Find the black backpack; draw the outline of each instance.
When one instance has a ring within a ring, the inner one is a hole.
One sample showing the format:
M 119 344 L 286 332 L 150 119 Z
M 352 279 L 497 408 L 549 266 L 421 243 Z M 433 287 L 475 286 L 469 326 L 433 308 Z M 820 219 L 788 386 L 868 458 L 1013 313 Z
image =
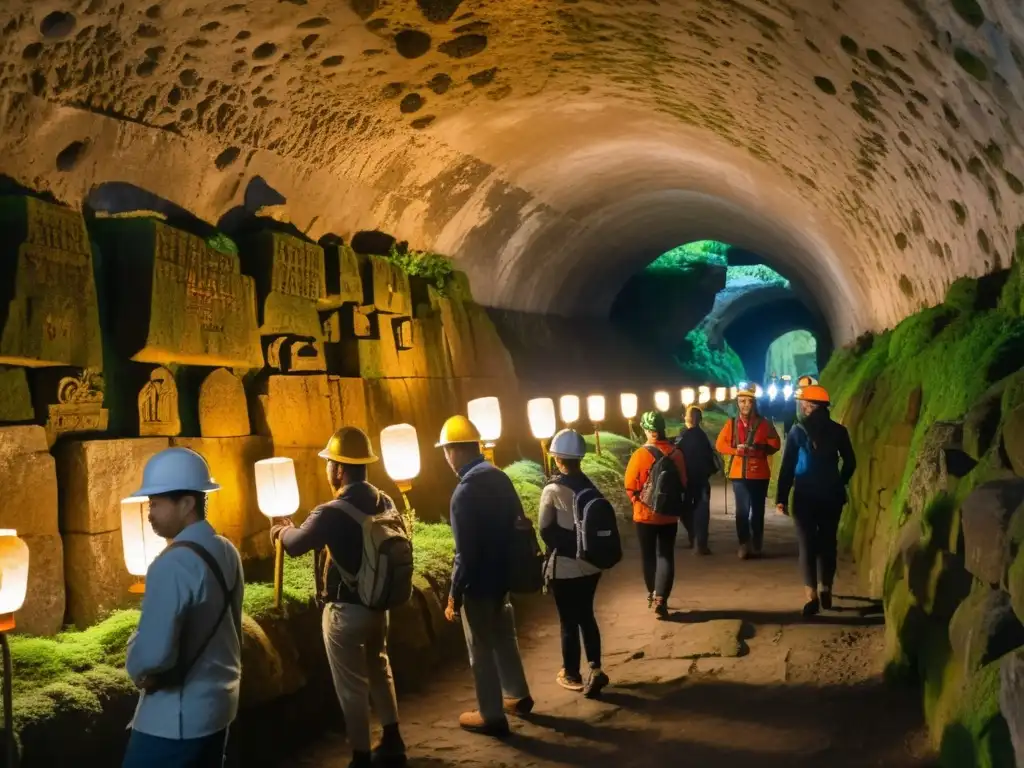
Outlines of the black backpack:
M 595 487 L 590 486 L 574 494 L 574 515 L 577 543 L 576 557 L 604 570 L 610 569 L 622 559 L 622 549 L 615 510 L 609 501 Z
M 640 492 L 640 501 L 656 514 L 674 517 L 682 516 L 684 509 L 683 495 L 685 488 L 677 467 L 672 459 L 673 453 L 679 449 L 673 448 L 667 453 L 663 453 L 655 446 L 647 445 L 643 447 L 650 452 L 654 460 L 646 481 Z
M 529 594 L 539 592 L 544 588 L 544 556 L 539 545 L 533 522 L 520 512 L 515 522 L 510 539 L 508 578 L 509 591 L 516 594 Z

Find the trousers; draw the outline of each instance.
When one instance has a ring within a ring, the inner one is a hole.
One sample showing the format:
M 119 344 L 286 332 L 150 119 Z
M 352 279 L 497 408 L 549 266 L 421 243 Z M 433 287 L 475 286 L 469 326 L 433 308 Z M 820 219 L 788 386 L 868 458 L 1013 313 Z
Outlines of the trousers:
M 225 749 L 229 731 L 225 730 L 200 738 L 177 740 L 159 737 L 132 730 L 121 768 L 223 768 Z
M 677 523 L 665 524 L 635 523 L 641 553 L 644 578 L 648 593 L 653 593 L 667 602 L 674 584 L 675 544 L 678 527 Z
M 575 676 L 580 675 L 581 655 L 580 639 L 581 635 L 588 662 L 593 670 L 601 667 L 601 638 L 594 610 L 594 602 L 596 591 L 601 573 L 587 576 L 553 580 L 552 587 L 560 623 L 563 667 L 568 675 Z
M 480 714 L 487 723 L 504 720 L 503 696 L 522 700 L 530 695 L 518 646 L 513 608 L 507 598 L 476 598 L 465 596 L 462 608 L 462 620 Z
M 831 590 L 837 568 L 837 536 L 843 505 L 841 501 L 803 494 L 798 491 L 793 496 L 793 514 L 798 536 L 800 555 L 800 564 L 805 586 L 815 590 L 819 584 L 827 590 Z
M 764 529 L 765 507 L 769 484 L 769 480 L 746 480 L 732 480 L 736 509 L 736 528 L 738 539 L 741 545 L 751 543 L 755 550 L 760 550 L 763 543 Z

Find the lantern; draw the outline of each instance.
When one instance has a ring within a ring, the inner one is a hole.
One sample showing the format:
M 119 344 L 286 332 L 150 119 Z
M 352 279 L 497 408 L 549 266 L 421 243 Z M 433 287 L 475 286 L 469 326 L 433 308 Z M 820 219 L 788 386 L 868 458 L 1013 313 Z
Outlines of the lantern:
M 605 399 L 603 395 L 592 395 L 587 397 L 587 407 L 588 417 L 594 426 L 595 442 L 595 449 L 598 456 L 601 453 L 599 424 L 605 419 Z
M 412 480 L 418 476 L 421 468 L 421 461 L 417 434 L 415 428 L 408 424 L 390 425 L 382 430 L 380 436 L 381 453 L 385 471 L 396 484 L 401 494 L 404 503 L 407 528 L 410 532 L 415 521 L 414 513 L 406 493 L 412 490 Z
M 763 388 L 758 384 L 755 388 L 755 397 L 760 400 L 764 394 Z
M 578 396 L 574 395 L 565 395 L 560 398 L 559 407 L 562 422 L 568 426 L 579 420 L 580 414 L 580 401 Z
M 497 397 L 485 397 L 469 401 L 467 408 L 468 418 L 476 426 L 480 433 L 483 452 L 486 458 L 492 463 L 494 462 L 494 447 L 502 432 L 502 425 L 499 401 Z
M 686 388 L 681 391 L 681 401 L 684 406 L 688 407 L 696 402 L 696 391 L 692 388 Z
M 738 394 L 739 389 L 735 385 L 729 389 L 729 395 L 730 399 L 735 400 Z
M 715 397 L 716 402 L 722 402 L 726 400 L 727 396 L 727 389 L 724 387 L 719 387 L 715 389 L 714 399 Z
M 121 501 L 121 531 L 124 560 L 128 573 L 136 578 L 136 583 L 129 588 L 132 593 L 144 593 L 144 580 L 150 564 L 166 548 L 166 540 L 156 534 L 149 521 L 149 497 L 130 497 Z
M 698 404 L 703 405 L 707 404 L 711 399 L 711 391 L 709 387 L 705 386 L 701 386 L 698 390 Z
M 255 474 L 258 506 L 263 514 L 272 519 L 289 516 L 295 513 L 301 505 L 293 460 L 285 457 L 275 457 L 255 462 Z M 274 601 L 275 608 L 280 608 L 283 583 L 284 553 L 281 538 L 277 537 L 275 546 Z
M 29 565 L 29 551 L 25 542 L 18 537 L 16 530 L 0 529 L 0 633 L 4 633 L 14 628 L 14 613 L 22 608 L 26 596 Z
M 671 402 L 669 393 L 665 391 L 659 391 L 654 393 L 654 403 L 657 410 L 661 412 L 667 412 L 671 406 Z
M 632 393 L 624 393 L 620 395 L 620 405 L 623 417 L 627 420 L 628 431 L 630 439 L 634 439 L 634 428 L 633 421 L 637 414 L 638 410 L 638 398 L 636 394 Z
M 557 425 L 554 403 L 551 398 L 535 398 L 527 402 L 528 419 L 533 436 L 540 441 L 544 471 L 547 472 L 549 465 L 547 449 L 548 440 L 556 433 Z

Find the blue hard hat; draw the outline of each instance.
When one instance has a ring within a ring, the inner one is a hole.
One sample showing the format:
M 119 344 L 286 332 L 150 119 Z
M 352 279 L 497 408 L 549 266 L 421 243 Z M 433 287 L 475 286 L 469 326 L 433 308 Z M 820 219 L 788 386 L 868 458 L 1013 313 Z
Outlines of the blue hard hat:
M 550 455 L 560 458 L 567 459 L 581 459 L 585 456 L 587 448 L 584 438 L 577 432 L 571 429 L 563 429 L 554 436 L 551 443 L 549 451 Z

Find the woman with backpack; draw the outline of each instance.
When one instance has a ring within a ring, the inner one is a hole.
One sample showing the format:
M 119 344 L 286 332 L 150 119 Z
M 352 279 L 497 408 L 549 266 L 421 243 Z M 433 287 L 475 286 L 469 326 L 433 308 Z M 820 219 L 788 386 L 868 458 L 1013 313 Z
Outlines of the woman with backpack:
M 657 617 L 662 620 L 668 617 L 668 602 L 674 580 L 675 543 L 679 521 L 684 509 L 687 473 L 683 454 L 666 438 L 664 416 L 650 410 L 642 415 L 640 423 L 647 439 L 647 443 L 632 455 L 625 472 L 625 488 L 633 503 L 633 515 L 642 557 L 644 578 L 647 591 L 648 607 L 654 606 Z
M 564 688 L 582 693 L 589 698 L 596 697 L 609 681 L 601 666 L 601 638 L 594 611 L 594 600 L 602 569 L 610 567 L 622 557 L 614 510 L 581 469 L 581 461 L 587 452 L 583 436 L 574 430 L 564 429 L 553 437 L 549 450 L 558 471 L 543 489 L 540 499 L 539 523 L 540 533 L 548 552 L 546 576 L 554 595 L 560 623 L 563 666 L 555 681 Z M 580 635 L 591 669 L 585 683 L 580 672 L 581 660 Z M 587 552 L 588 540 L 592 551 Z

